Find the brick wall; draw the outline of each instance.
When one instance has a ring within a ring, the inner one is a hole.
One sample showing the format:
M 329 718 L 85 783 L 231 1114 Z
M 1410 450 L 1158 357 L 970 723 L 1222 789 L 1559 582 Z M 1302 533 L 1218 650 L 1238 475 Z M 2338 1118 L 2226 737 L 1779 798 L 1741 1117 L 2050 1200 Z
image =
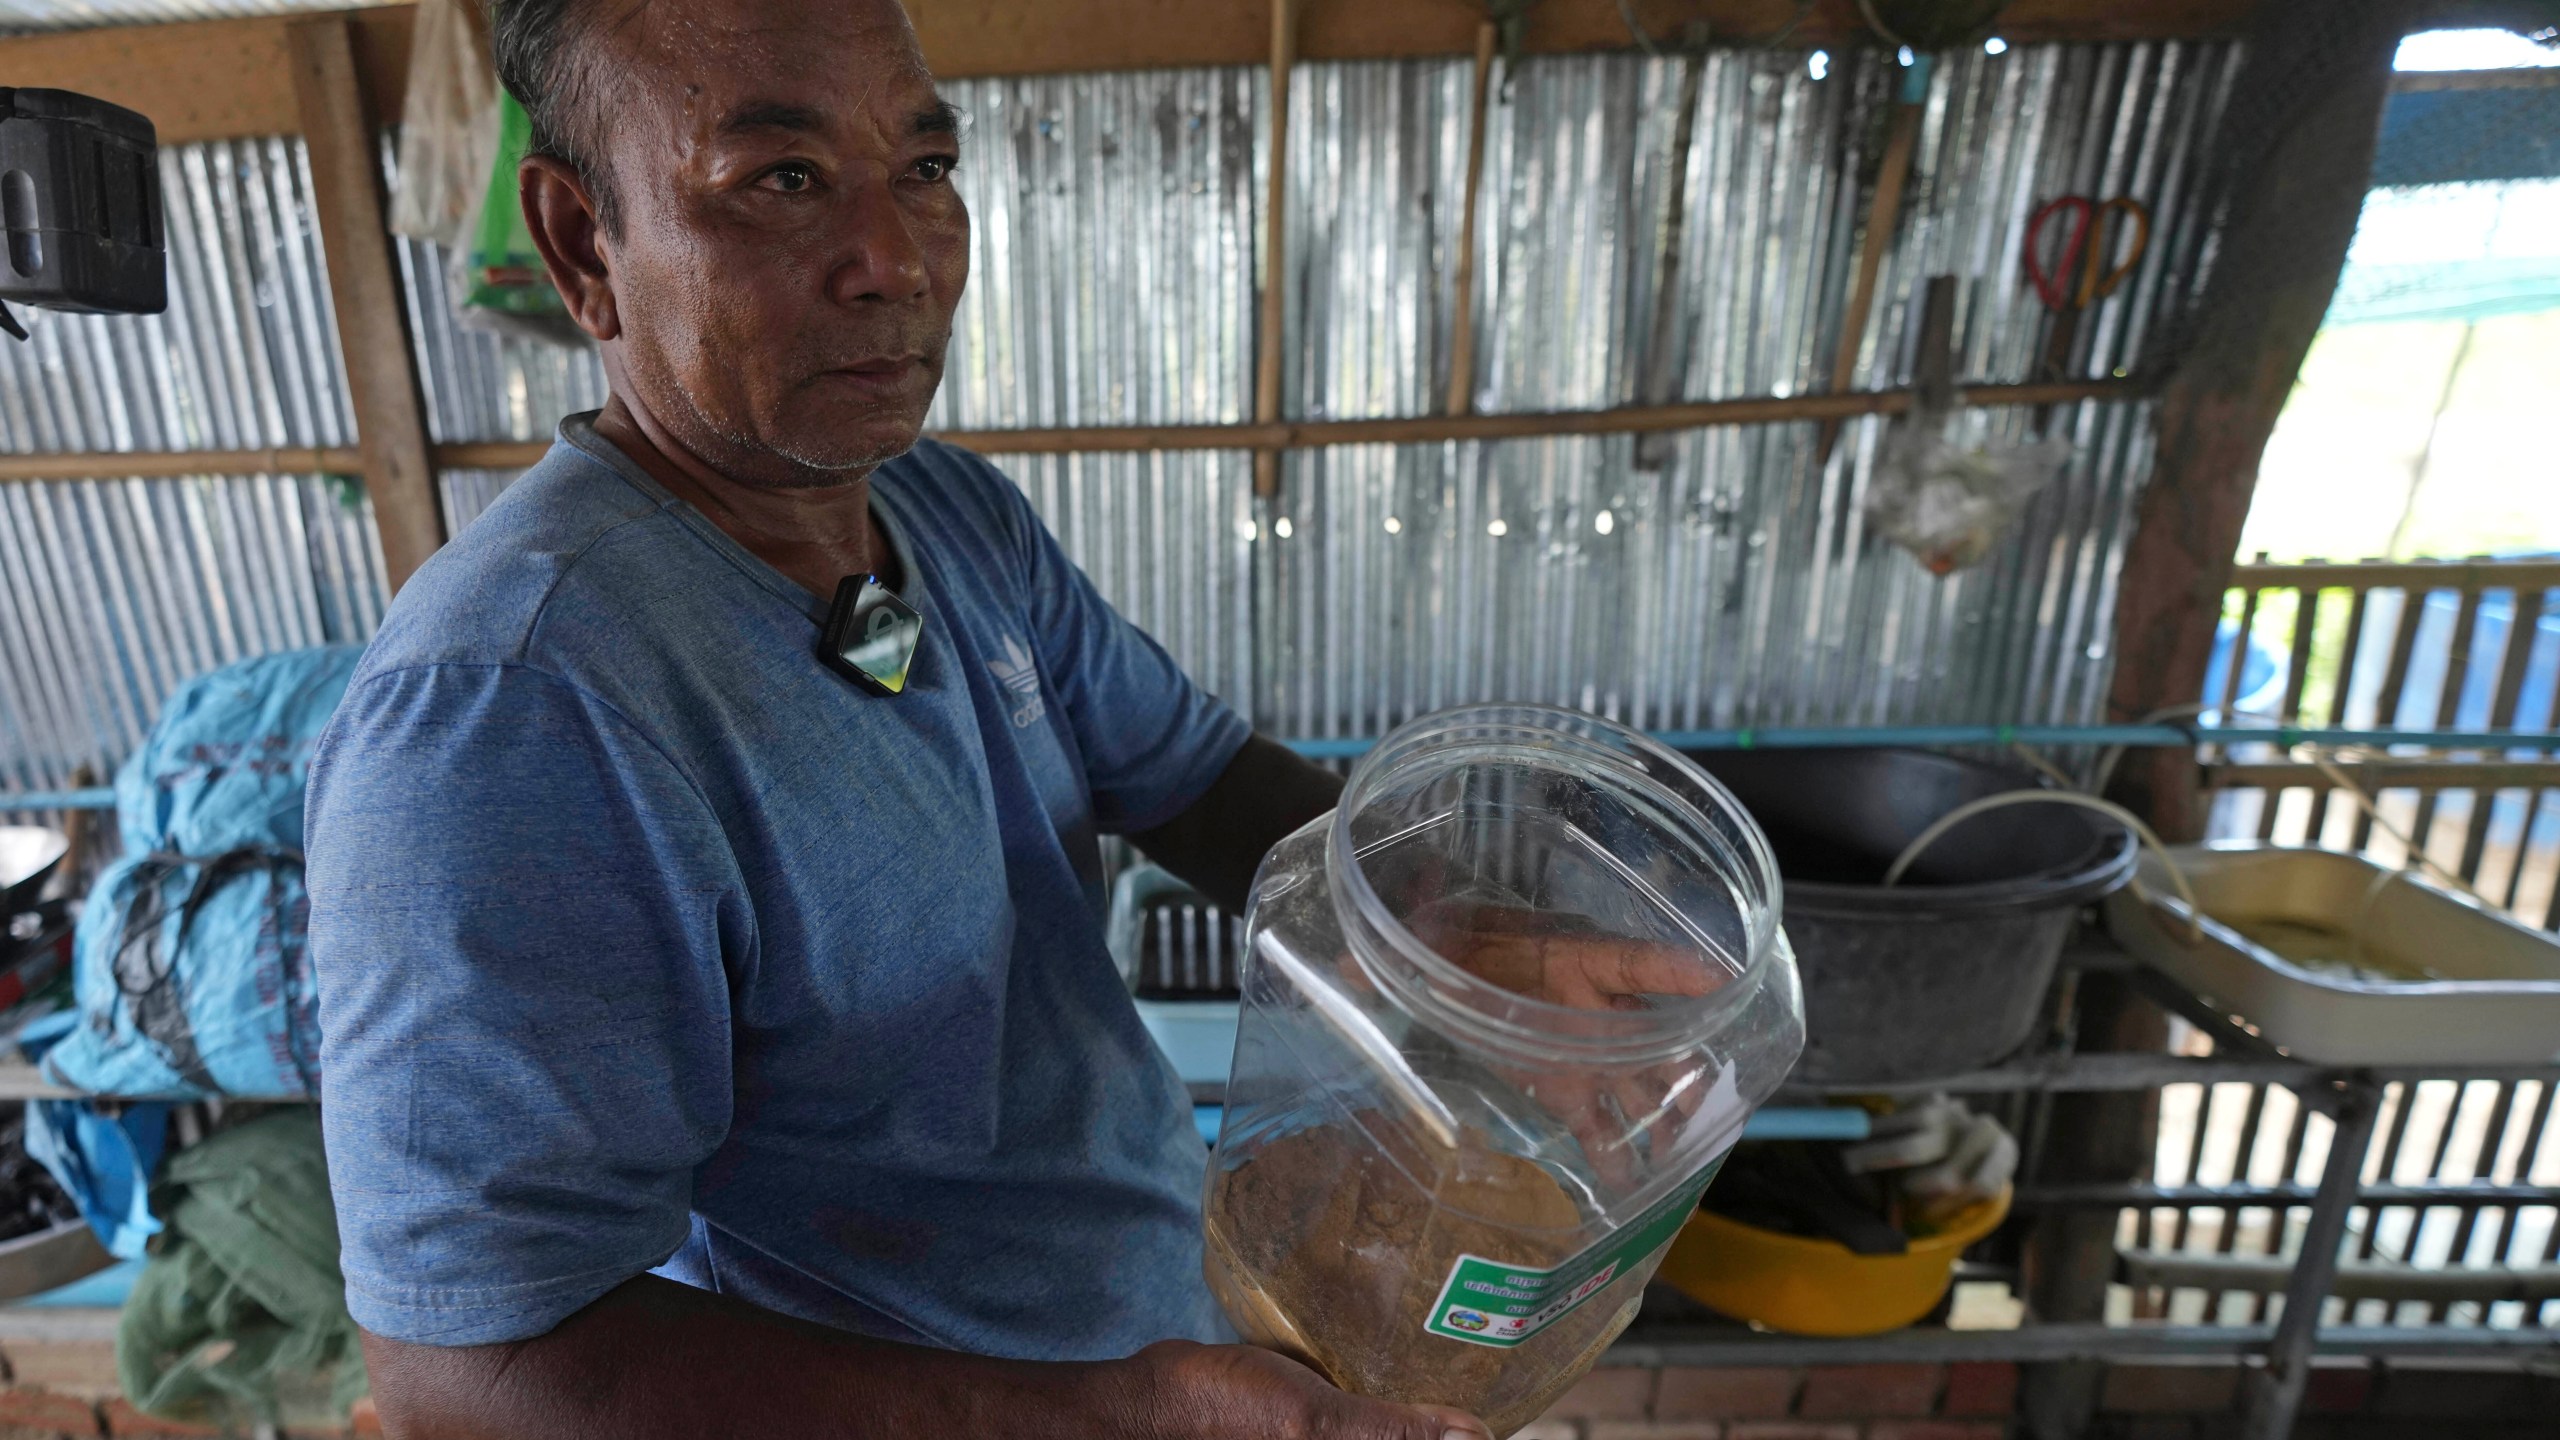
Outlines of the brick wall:
M 2007 1440 L 2018 1379 L 2017 1367 L 2005 1364 L 1890 1364 L 1797 1369 L 1736 1367 L 1596 1370 L 1521 1436 L 1521 1440 Z
M 2014 1440 L 2019 1368 L 2002 1362 L 1793 1368 L 1597 1369 L 1521 1436 L 1521 1440 Z M 2437 1361 L 2384 1364 L 2352 1359 L 2319 1362 L 2293 1440 L 2406 1440 L 2422 1431 L 2432 1440 L 2550 1440 L 2560 1408 L 2560 1375 L 2536 1375 L 2507 1364 Z M 2086 1440 L 2228 1440 L 2237 1434 L 2242 1371 L 2234 1362 L 2153 1361 L 2112 1364 L 2103 1379 L 2100 1414 Z
M 2536 1374 L 2507 1362 L 2435 1360 L 2384 1363 L 2343 1357 L 2316 1361 L 2292 1440 L 2548 1440 L 2557 1433 L 2552 1416 L 2560 1411 L 2560 1374 Z M 2104 1424 L 2091 1440 L 2223 1440 L 2235 1434 L 2243 1370 L 2228 1361 L 2152 1362 L 2110 1365 L 2100 1393 Z
M 1596 1369 L 1519 1440 L 2019 1440 L 2013 1418 L 2019 1368 L 2002 1362 L 1783 1368 Z M 2550 1440 L 2560 1408 L 2560 1377 L 2496 1363 L 2322 1361 L 2313 1374 L 2296 1440 Z M 97 1440 L 101 1437 L 209 1437 L 218 1432 L 145 1418 L 117 1397 L 112 1342 L 7 1342 L 0 1350 L 0 1440 Z M 2110 1365 L 2101 1389 L 2101 1414 L 2086 1440 L 2233 1440 L 2243 1372 L 2232 1362 L 2144 1361 Z M 341 1431 L 294 1430 L 288 1440 L 340 1440 Z M 379 1435 L 379 1427 L 360 1414 L 355 1436 Z

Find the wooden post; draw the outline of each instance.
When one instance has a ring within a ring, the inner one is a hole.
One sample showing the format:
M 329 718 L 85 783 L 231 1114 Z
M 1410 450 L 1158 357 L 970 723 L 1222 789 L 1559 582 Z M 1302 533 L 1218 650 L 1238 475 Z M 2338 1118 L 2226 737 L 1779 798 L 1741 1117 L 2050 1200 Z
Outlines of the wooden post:
M 1259 424 L 1274 424 L 1279 417 L 1281 395 L 1282 333 L 1286 308 L 1285 239 L 1289 86 L 1295 58 L 1298 11 L 1296 0 L 1271 0 L 1272 21 L 1269 80 L 1271 114 L 1266 206 L 1266 272 L 1261 304 L 1259 345 L 1256 372 L 1255 419 Z M 1279 455 L 1274 451 L 1256 453 L 1254 489 L 1257 499 L 1267 501 L 1279 493 Z
M 1905 101 L 1895 106 L 1868 214 L 1853 290 L 1843 315 L 1841 332 L 1831 377 L 1831 393 L 1841 393 L 1850 387 L 1883 264 L 1898 226 L 1903 195 L 1915 151 L 1924 105 Z M 1823 425 L 1817 443 L 1817 467 L 1826 464 L 1838 437 L 1840 423 L 1834 420 Z
M 1454 283 L 1453 339 L 1444 412 L 1455 417 L 1471 411 L 1475 344 L 1474 285 L 1478 203 L 1487 131 L 1490 81 L 1499 28 L 1490 18 L 1480 24 L 1477 31 L 1469 141 Z
M 2268 5 L 2221 131 L 2245 158 L 2214 178 L 2201 200 L 2227 206 L 2217 261 L 2184 352 L 2162 391 L 2157 459 L 2139 504 L 2118 607 L 2110 714 L 2125 720 L 2198 700 L 2263 450 L 2331 300 L 2368 186 L 2394 50 L 2412 7 L 2388 0 L 2342 0 L 2334 5 Z M 2200 838 L 2205 818 L 2194 755 L 2157 748 L 2119 770 L 2119 794 L 2171 841 Z
M 2035 1178 L 2046 1183 L 2117 1182 L 2146 1174 L 2157 1145 L 2157 1091 L 2052 1096 Z M 2115 1264 L 2117 1211 L 2071 1208 L 2036 1217 L 2026 1247 L 2021 1296 L 2038 1323 L 2102 1319 Z M 2167 1016 L 2139 994 L 2124 973 L 2078 972 L 2065 1004 L 2075 1048 L 2083 1052 L 2156 1052 L 2166 1047 Z M 2037 1440 L 2074 1440 L 2087 1433 L 2096 1410 L 2103 1365 L 2079 1361 L 2033 1365 L 2026 1370 L 2019 1408 L 2025 1434 Z
M 58 889 L 67 896 L 85 892 L 99 828 L 98 812 L 86 808 L 63 811 L 63 827 L 68 847 L 58 870 Z M 97 774 L 92 767 L 84 764 L 75 768 L 69 777 L 69 789 L 84 790 L 97 786 Z
M 1680 282 L 1688 213 L 1687 174 L 1706 61 L 1706 37 L 1703 24 L 1692 23 L 1683 58 L 1681 98 L 1676 110 L 1668 163 L 1665 211 L 1655 283 L 1655 306 L 1644 369 L 1639 378 L 1641 399 L 1648 404 L 1667 403 L 1680 382 L 1673 363 L 1679 338 Z M 1659 432 L 1640 436 L 1634 448 L 1635 469 L 1658 473 L 1670 464 L 1673 453 L 1672 436 Z
M 295 95 L 313 178 L 313 198 L 357 427 L 363 477 L 374 508 L 389 583 L 394 592 L 447 538 L 402 296 L 385 225 L 375 129 L 360 86 L 347 18 L 336 16 L 294 24 L 288 35 Z
M 2126 718 L 2199 699 L 2262 452 L 2334 291 L 2369 181 L 2394 48 L 2409 7 L 2398 0 L 2263 5 L 2246 64 L 2216 138 L 2229 156 L 2197 203 L 2224 207 L 2218 259 L 2191 336 L 2162 394 L 2157 461 L 2139 505 L 2118 611 L 2111 711 Z M 2043 1179 L 2116 1182 L 2143 1172 L 2157 1128 L 2157 1094 L 2057 1098 L 2048 1133 L 2063 1139 L 2043 1157 Z M 2114 1214 L 2097 1211 L 2046 1218 L 2031 1237 L 2029 1304 L 2041 1321 L 2097 1320 L 2115 1261 Z M 2195 754 L 2158 748 L 2124 764 L 2115 789 L 2171 841 L 2199 838 L 2205 815 Z M 2030 1367 L 2020 1397 L 2026 1433 L 2041 1440 L 2083 1435 L 2095 1413 L 2101 1366 L 2071 1362 Z M 2154 1007 L 2104 991 L 2084 996 L 2083 1049 L 2159 1049 L 2166 1024 Z

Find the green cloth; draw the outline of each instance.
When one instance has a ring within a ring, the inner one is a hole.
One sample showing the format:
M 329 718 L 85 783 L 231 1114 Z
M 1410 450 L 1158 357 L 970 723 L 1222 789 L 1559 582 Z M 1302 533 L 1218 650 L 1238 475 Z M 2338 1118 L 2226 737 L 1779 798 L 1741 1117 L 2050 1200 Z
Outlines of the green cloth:
M 166 1220 L 122 1315 L 117 1344 L 120 1383 L 133 1405 L 166 1418 L 229 1425 L 298 1421 L 319 1406 L 339 1422 L 367 1389 L 357 1329 L 344 1304 L 337 1232 L 316 1108 L 300 1106 L 275 1110 L 227 1128 L 170 1156 L 153 1191 L 153 1210 Z

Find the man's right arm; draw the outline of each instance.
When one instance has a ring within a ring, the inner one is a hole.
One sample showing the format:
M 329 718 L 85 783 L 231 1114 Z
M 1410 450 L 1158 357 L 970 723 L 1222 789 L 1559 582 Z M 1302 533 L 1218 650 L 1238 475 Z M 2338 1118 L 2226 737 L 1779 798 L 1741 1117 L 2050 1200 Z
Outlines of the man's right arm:
M 499 1344 L 445 1349 L 366 1336 L 365 1353 L 387 1440 L 698 1440 L 704 1436 L 787 1434 L 798 1440 L 859 1440 L 991 1436 L 1025 1440 L 1489 1440 L 1481 1423 L 1453 1411 L 1405 1407 L 1346 1395 L 1296 1363 L 1252 1347 L 1165 1342 L 1118 1362 L 1066 1363 L 999 1360 L 855 1337 L 645 1274 L 621 1285 L 540 1338 Z

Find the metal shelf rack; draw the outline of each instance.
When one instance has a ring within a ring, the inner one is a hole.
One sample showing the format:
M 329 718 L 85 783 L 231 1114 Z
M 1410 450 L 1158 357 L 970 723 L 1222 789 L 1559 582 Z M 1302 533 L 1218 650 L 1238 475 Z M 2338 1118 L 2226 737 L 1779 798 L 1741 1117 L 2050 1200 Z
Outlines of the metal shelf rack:
M 1791 1087 L 1772 1099 L 1775 1107 L 1815 1107 L 1847 1095 L 1942 1092 L 1973 1095 L 2135 1092 L 2188 1083 L 2282 1085 L 2337 1125 L 2317 1185 L 2163 1186 L 2142 1183 L 2021 1185 L 2016 1210 L 2160 1206 L 2309 1207 L 2309 1220 L 2282 1288 L 2284 1307 L 2274 1323 L 2231 1325 L 2028 1323 L 2008 1330 L 1920 1327 L 1857 1339 L 1821 1339 L 1764 1334 L 1712 1316 L 1662 1286 L 1604 1363 L 1628 1366 L 1783 1365 L 1994 1360 L 2031 1363 L 2170 1357 L 2224 1357 L 2262 1362 L 2250 1375 L 2243 1432 L 2251 1440 L 2276 1440 L 2290 1432 L 2313 1355 L 2546 1359 L 2560 1357 L 2560 1330 L 2477 1326 L 2325 1326 L 2318 1321 L 2337 1279 L 2349 1215 L 2358 1205 L 2560 1204 L 2560 1190 L 2526 1184 L 2364 1185 L 2361 1173 L 2386 1085 L 2425 1080 L 2530 1080 L 2560 1085 L 2560 1062 L 2536 1066 L 2320 1067 L 2295 1060 L 2091 932 L 2064 955 L 2065 976 L 2105 971 L 2125 974 L 2152 1000 L 2206 1032 L 2217 1048 L 2208 1058 L 2156 1053 L 2078 1053 L 2062 1042 L 1982 1070 L 1895 1084 Z M 24 1063 L 0 1064 L 0 1100 L 70 1096 Z M 2057 984 L 2054 1036 L 2066 1036 L 2071 984 Z M 1215 1102 L 1220 1086 L 1194 1084 L 1195 1098 Z
M 2311 1186 L 2024 1185 L 2015 1209 L 2165 1205 L 2309 1207 L 2301 1242 L 2282 1286 L 2283 1309 L 2274 1323 L 2242 1325 L 2027 1323 L 2013 1329 L 1914 1328 L 1856 1340 L 1779 1336 L 1706 1319 L 1675 1295 L 1653 1302 L 1611 1351 L 1608 1363 L 1631 1365 L 1776 1365 L 1997 1360 L 2027 1363 L 2166 1357 L 2224 1357 L 2261 1362 L 2248 1376 L 2242 1434 L 2250 1440 L 2280 1440 L 2292 1430 L 2313 1355 L 2560 1359 L 2560 1331 L 2462 1326 L 2321 1326 L 2320 1318 L 2337 1280 L 2349 1216 L 2360 1204 L 2560 1204 L 2560 1190 L 2526 1184 L 2366 1186 L 2362 1176 L 2386 1085 L 2427 1080 L 2560 1081 L 2560 1062 L 2529 1066 L 2325 1067 L 2298 1061 L 2091 930 L 2064 957 L 2065 973 L 2124 973 L 2146 997 L 2209 1035 L 2216 1052 L 2207 1058 L 2157 1053 L 2076 1053 L 2066 1041 L 1983 1070 L 1896 1084 L 1790 1087 L 1772 1103 L 1805 1104 L 1840 1095 L 2134 1092 L 2182 1083 L 2282 1085 L 2336 1124 L 2319 1181 Z M 2067 1008 L 2071 985 L 2057 984 L 2058 1002 Z M 2064 1015 L 2046 1033 L 2068 1037 Z

